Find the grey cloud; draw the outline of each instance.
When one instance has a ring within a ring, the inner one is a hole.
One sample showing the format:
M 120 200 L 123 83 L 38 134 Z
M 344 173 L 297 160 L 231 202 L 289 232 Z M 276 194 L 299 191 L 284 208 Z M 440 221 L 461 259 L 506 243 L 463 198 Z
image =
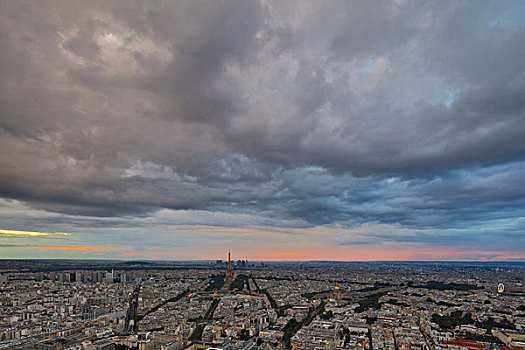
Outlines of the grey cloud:
M 70 51 L 79 56 L 89 59 L 94 59 L 98 56 L 100 52 L 100 48 L 98 44 L 93 41 L 92 35 L 86 32 L 80 32 L 77 36 L 69 40 L 64 43 L 64 48 Z
M 201 213 L 244 214 L 257 224 L 304 227 L 337 223 L 349 228 L 365 223 L 399 224 L 415 230 L 458 229 L 470 225 L 522 217 L 525 197 L 523 178 L 525 119 L 525 44 L 523 27 L 493 25 L 514 2 L 433 2 L 374 3 L 366 1 L 294 2 L 221 1 L 20 3 L 1 2 L 1 30 L 0 141 L 0 196 L 22 200 L 33 208 L 78 216 L 71 222 L 98 226 L 127 225 L 114 217 L 149 218 L 162 208 L 199 212 L 186 222 L 224 225 L 226 217 Z M 521 236 L 521 228 L 513 228 L 501 237 Z M 434 238 L 422 232 L 412 240 L 430 241 Z M 65 223 L 65 218 L 47 218 L 48 222 Z M 434 241 L 451 241 L 445 233 Z M 239 226 L 248 224 L 245 217 L 236 221 Z M 410 239 L 392 235 L 392 240 Z

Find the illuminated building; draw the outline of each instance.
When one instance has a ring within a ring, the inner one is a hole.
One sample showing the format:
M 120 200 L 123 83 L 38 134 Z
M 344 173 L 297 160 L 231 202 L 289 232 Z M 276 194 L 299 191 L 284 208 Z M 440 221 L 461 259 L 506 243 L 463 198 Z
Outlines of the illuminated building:
M 225 281 L 227 281 L 231 282 L 235 280 L 235 279 L 231 270 L 231 266 L 230 251 L 228 254 L 228 266 L 226 276 L 224 280 Z

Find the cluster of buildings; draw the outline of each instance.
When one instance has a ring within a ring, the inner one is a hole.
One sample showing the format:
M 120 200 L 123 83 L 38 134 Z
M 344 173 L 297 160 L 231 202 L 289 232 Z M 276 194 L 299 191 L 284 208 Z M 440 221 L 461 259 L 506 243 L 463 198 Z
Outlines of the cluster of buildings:
M 152 268 L 71 270 L 32 272 L 0 271 L 0 349 L 58 349 L 92 350 L 130 349 L 153 350 L 196 349 L 284 349 L 307 350 L 336 349 L 385 350 L 477 350 L 491 349 L 510 350 L 525 350 L 525 294 L 522 267 L 497 268 L 391 264 L 267 264 L 263 266 L 237 264 L 237 270 L 229 264 L 226 272 L 218 270 L 216 264 L 156 269 Z M 136 331 L 126 333 L 126 322 L 130 322 L 130 307 L 134 290 L 137 294 L 137 313 L 131 318 L 138 324 Z M 507 291 L 497 293 L 497 283 L 505 283 Z
M 313 350 L 322 348 L 325 349 L 337 349 L 335 348 L 343 349 L 344 345 L 343 328 L 341 324 L 328 321 L 314 320 L 313 322 L 299 330 L 291 339 L 292 348 L 297 349 Z

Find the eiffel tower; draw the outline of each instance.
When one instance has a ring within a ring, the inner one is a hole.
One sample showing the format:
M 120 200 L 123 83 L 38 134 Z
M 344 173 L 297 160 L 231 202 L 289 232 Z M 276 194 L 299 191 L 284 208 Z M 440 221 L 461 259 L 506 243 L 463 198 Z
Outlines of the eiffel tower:
M 228 254 L 228 266 L 226 276 L 224 280 L 226 282 L 231 282 L 235 280 L 235 279 L 231 270 L 231 264 L 230 255 L 230 251 Z

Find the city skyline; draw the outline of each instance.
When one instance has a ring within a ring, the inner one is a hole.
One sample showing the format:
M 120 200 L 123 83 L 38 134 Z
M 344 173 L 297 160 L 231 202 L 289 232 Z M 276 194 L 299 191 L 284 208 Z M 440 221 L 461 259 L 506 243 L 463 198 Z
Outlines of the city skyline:
M 525 261 L 525 1 L 424 2 L 319 1 L 75 1 L 44 2 L 0 1 L 0 78 L 0 259 L 28 259 L 223 260 L 225 251 L 231 250 L 235 259 L 255 261 Z

